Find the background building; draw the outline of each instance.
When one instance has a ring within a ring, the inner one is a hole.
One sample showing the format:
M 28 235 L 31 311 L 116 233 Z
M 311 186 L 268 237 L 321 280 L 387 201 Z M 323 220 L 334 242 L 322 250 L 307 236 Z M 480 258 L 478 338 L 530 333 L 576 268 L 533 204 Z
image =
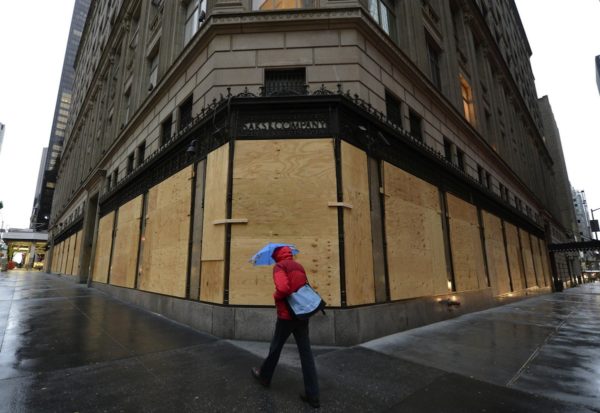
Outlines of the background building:
M 595 57 L 596 71 L 596 79 L 599 92 L 600 94 L 600 55 Z
M 75 2 L 63 65 L 49 142 L 42 157 L 43 161 L 40 171 L 42 182 L 38 180 L 32 211 L 30 227 L 40 230 L 47 230 L 56 182 L 57 165 L 60 159 L 65 137 L 65 130 L 71 106 L 74 72 L 74 63 L 90 3 L 90 0 L 76 0 Z
M 405 1 L 238 2 L 193 0 L 181 2 L 147 1 L 92 2 L 76 60 L 75 85 L 51 216 L 52 246 L 50 270 L 75 276 L 100 289 L 217 335 L 245 339 L 268 339 L 273 316 L 271 269 L 251 266 L 247 260 L 268 241 L 295 242 L 312 281 L 331 308 L 327 317 L 317 318 L 311 331 L 315 342 L 349 344 L 494 305 L 500 300 L 550 290 L 552 273 L 547 251 L 553 225 L 566 236 L 571 226 L 553 200 L 570 198 L 563 185 L 549 185 L 548 174 L 564 184 L 561 160 L 554 159 L 561 146 L 548 147 L 529 60 L 531 53 L 514 1 Z
M 0 152 L 1 154 L 2 145 L 4 137 L 5 131 L 5 125 L 1 123 L 0 124 Z

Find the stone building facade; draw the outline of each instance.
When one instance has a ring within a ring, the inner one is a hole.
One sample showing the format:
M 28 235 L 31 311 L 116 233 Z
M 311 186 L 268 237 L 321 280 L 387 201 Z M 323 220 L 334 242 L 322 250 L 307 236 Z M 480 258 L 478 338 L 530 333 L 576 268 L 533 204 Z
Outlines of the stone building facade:
M 271 269 L 249 265 L 250 256 L 269 240 L 295 243 L 312 282 L 332 308 L 326 317 L 316 317 L 311 333 L 315 342 L 349 344 L 487 307 L 516 296 L 551 290 L 551 269 L 547 258 L 548 222 L 560 222 L 548 204 L 556 195 L 543 183 L 555 163 L 545 143 L 529 59 L 531 52 L 513 1 L 381 0 L 125 1 L 92 2 L 76 62 L 75 89 L 51 219 L 53 238 L 51 271 L 76 276 L 109 293 L 217 335 L 247 339 L 268 339 L 273 316 Z

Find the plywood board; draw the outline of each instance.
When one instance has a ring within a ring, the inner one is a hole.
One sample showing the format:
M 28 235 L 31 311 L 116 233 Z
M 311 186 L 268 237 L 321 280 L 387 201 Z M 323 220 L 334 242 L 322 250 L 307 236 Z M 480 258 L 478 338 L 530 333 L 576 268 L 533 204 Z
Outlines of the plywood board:
M 536 277 L 530 240 L 529 233 L 520 228 L 519 229 L 519 236 L 521 244 L 521 255 L 522 253 L 524 267 L 527 286 L 529 288 L 537 286 L 537 282 Z
M 200 300 L 222 304 L 224 296 L 224 267 L 217 262 L 222 264 L 225 258 L 225 225 L 215 225 L 214 221 L 227 218 L 227 188 L 229 164 L 229 145 L 227 144 L 208 154 L 207 159 L 205 185 L 204 214 L 202 229 L 201 275 Z M 216 261 L 217 263 L 205 265 L 208 261 Z M 217 269 L 223 269 L 220 274 Z M 205 272 L 205 267 L 210 269 Z
M 365 152 L 349 144 L 342 142 L 341 149 L 341 155 L 343 194 L 344 202 L 352 205 L 351 209 L 344 208 L 344 235 L 345 269 L 346 299 L 348 305 L 375 303 L 375 293 L 371 226 L 369 184 L 367 157 Z
M 139 278 L 139 289 L 179 297 L 185 297 L 186 292 L 190 223 L 192 166 L 189 166 L 149 190 L 146 218 L 144 253 L 142 259 L 142 272 Z
M 76 234 L 74 234 L 69 237 L 68 248 L 69 251 L 66 266 L 66 274 L 72 275 L 73 271 L 73 262 L 75 246 L 76 238 Z
M 70 238 L 68 238 L 63 241 L 64 247 L 63 253 L 62 255 L 60 273 L 62 274 L 66 274 L 66 271 L 69 254 L 69 246 Z
M 461 291 L 474 290 L 487 288 L 487 282 L 481 237 L 478 219 L 477 207 L 449 193 L 446 194 L 449 219 L 449 230 L 451 245 L 452 259 L 456 290 Z
M 524 276 L 520 259 L 521 261 L 521 251 L 519 245 L 519 236 L 517 227 L 510 223 L 505 221 L 504 223 L 506 239 L 506 246 L 508 255 L 511 278 L 513 287 L 513 291 L 519 291 L 525 289 Z
M 110 283 L 114 285 L 130 288 L 134 288 L 135 284 L 136 267 L 140 233 L 140 223 L 141 217 L 143 196 L 141 195 L 119 207 L 111 266 L 110 277 Z
M 98 229 L 92 276 L 94 281 L 103 283 L 107 282 L 112 241 L 113 225 L 114 224 L 115 212 L 113 211 L 101 218 L 99 222 Z
M 542 261 L 538 238 L 531 234 L 529 234 L 531 243 L 531 247 L 536 278 L 539 287 L 545 286 L 545 282 L 544 271 L 542 265 Z
M 504 238 L 502 230 L 502 223 L 500 218 L 486 211 L 482 211 L 482 217 L 484 229 L 485 243 L 490 281 L 491 287 L 494 295 L 498 295 L 505 294 L 510 292 L 510 276 L 508 270 L 508 265 L 506 257 L 506 252 L 504 244 Z
M 272 305 L 273 282 L 271 267 L 253 267 L 249 260 L 261 247 L 270 242 L 285 242 L 295 244 L 300 251 L 297 259 L 304 266 L 311 283 L 329 305 L 341 306 L 339 267 L 339 252 L 337 208 L 328 207 L 328 202 L 336 201 L 336 181 L 333 139 L 236 141 L 233 175 L 233 218 L 248 218 L 248 224 L 239 224 L 231 226 L 230 295 L 230 303 Z M 211 225 L 209 220 L 205 218 L 205 225 Z M 209 182 L 207 169 L 207 197 Z M 203 266 L 202 279 L 206 277 Z
M 80 275 L 81 273 L 79 266 L 79 258 L 81 250 L 82 236 L 83 231 L 81 230 L 75 234 L 75 247 L 74 251 L 73 268 L 72 275 Z
M 538 238 L 542 270 L 544 277 L 543 276 L 545 286 L 551 286 L 552 275 L 550 266 L 548 252 L 547 254 L 546 244 L 544 240 L 540 238 Z
M 388 163 L 384 163 L 383 172 L 383 180 L 385 199 L 385 231 L 386 235 L 390 292 L 392 300 L 440 294 L 448 292 L 445 250 L 438 188 Z
M 58 269 L 60 268 L 60 259 L 61 255 L 62 241 L 61 243 L 55 244 L 53 249 L 53 253 L 52 272 L 54 273 L 58 273 Z

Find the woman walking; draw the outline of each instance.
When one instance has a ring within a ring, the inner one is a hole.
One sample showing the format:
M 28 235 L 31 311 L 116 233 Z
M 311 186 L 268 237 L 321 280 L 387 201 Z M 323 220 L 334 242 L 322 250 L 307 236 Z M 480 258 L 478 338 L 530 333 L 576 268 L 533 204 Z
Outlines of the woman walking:
M 283 347 L 289 336 L 293 334 L 296 342 L 300 357 L 303 375 L 305 392 L 299 396 L 305 402 L 316 409 L 320 406 L 319 397 L 319 390 L 317 374 L 309 338 L 309 321 L 296 319 L 291 315 L 286 302 L 286 297 L 296 291 L 307 283 L 306 273 L 302 265 L 293 259 L 292 250 L 286 246 L 275 248 L 272 257 L 276 263 L 273 269 L 273 276 L 275 287 L 274 296 L 277 313 L 277 318 L 274 335 L 271 343 L 269 353 L 260 368 L 255 367 L 250 370 L 253 376 L 262 386 L 269 387 Z

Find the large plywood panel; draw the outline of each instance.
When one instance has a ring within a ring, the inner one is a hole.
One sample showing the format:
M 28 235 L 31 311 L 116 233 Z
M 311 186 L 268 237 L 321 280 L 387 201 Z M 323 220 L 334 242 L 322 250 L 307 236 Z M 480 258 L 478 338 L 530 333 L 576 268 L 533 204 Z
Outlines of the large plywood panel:
M 57 260 L 56 271 L 58 273 L 60 273 L 60 270 L 63 257 L 63 252 L 65 244 L 63 240 L 59 245 L 58 262 Z
M 69 237 L 68 248 L 69 251 L 66 266 L 66 274 L 72 275 L 73 273 L 73 262 L 75 246 L 76 238 L 76 234 L 74 234 Z
M 105 283 L 107 282 L 112 241 L 112 237 L 115 214 L 115 212 L 113 211 L 101 218 L 99 222 L 94 261 L 92 276 L 94 281 Z
M 478 220 L 478 215 L 476 206 L 465 201 L 451 194 L 447 194 L 447 201 L 449 220 L 449 231 L 451 244 L 452 258 L 455 282 L 457 291 L 463 291 L 487 288 L 487 283 L 480 230 Z
M 60 273 L 62 274 L 66 274 L 68 260 L 69 258 L 69 254 L 70 238 L 68 238 L 63 241 L 64 247 L 63 256 L 61 262 L 61 266 Z
M 529 234 L 530 235 L 532 255 L 533 257 L 533 263 L 537 282 L 539 287 L 545 286 L 545 278 L 544 271 L 542 265 L 542 261 L 540 249 L 539 242 L 538 238 L 533 235 Z
M 485 243 L 490 281 L 492 289 L 494 295 L 498 295 L 505 294 L 510 292 L 510 276 L 508 270 L 501 219 L 494 215 L 486 211 L 482 211 L 482 215 L 485 238 Z
M 58 271 L 59 273 L 63 274 L 64 272 L 66 257 L 68 252 L 67 243 L 68 239 L 64 239 L 62 243 L 61 254 L 61 259 Z
M 344 202 L 351 205 L 352 209 L 344 208 L 344 238 L 346 298 L 348 305 L 355 305 L 371 303 L 375 303 L 375 293 L 370 208 L 368 166 L 366 152 L 342 141 L 341 153 L 343 196 Z
M 227 144 L 210 153 L 207 157 L 205 180 L 204 214 L 202 230 L 201 274 L 200 285 L 200 300 L 222 304 L 224 296 L 224 269 L 225 247 L 225 225 L 214 223 L 227 218 L 227 189 L 229 162 L 229 145 Z
M 519 236 L 517 227 L 505 221 L 504 223 L 506 239 L 506 246 L 508 255 L 511 278 L 513 287 L 513 291 L 519 291 L 525 288 L 524 279 L 524 275 L 522 271 L 520 246 L 519 245 Z
M 60 260 L 60 252 L 62 244 L 63 243 L 59 243 L 54 245 L 53 252 L 53 258 L 51 271 L 56 274 L 58 271 Z
M 532 251 L 529 233 L 519 228 L 519 236 L 521 244 L 521 254 L 522 254 L 525 273 L 526 283 L 528 288 L 532 287 L 537 286 L 536 276 L 535 271 Z
M 331 306 L 341 306 L 339 268 L 339 251 L 337 209 L 328 206 L 328 202 L 336 201 L 336 182 L 333 140 L 329 139 L 305 140 L 286 140 L 236 141 L 233 175 L 233 218 L 248 218 L 248 224 L 232 225 L 230 272 L 230 303 L 268 305 L 273 303 L 272 295 L 273 291 L 272 271 L 270 267 L 254 267 L 249 262 L 250 257 L 268 242 L 286 242 L 295 244 L 301 252 L 296 258 L 305 266 L 310 282 Z M 212 225 L 211 221 L 205 218 L 205 225 Z M 203 264 L 202 280 L 206 277 Z M 209 183 L 207 170 L 207 197 Z
M 544 283 L 545 287 L 551 285 L 552 276 L 549 262 L 549 258 L 547 253 L 545 241 L 538 237 L 538 242 L 540 253 L 541 264 L 543 275 Z
M 439 195 L 438 188 L 388 163 L 384 163 L 383 177 L 385 200 L 385 224 L 390 290 L 392 300 L 439 294 L 448 292 L 446 263 Z
M 135 284 L 136 266 L 138 251 L 140 232 L 140 223 L 141 217 L 143 196 L 141 195 L 119 207 L 116 229 L 110 275 L 110 283 L 114 285 L 131 288 L 134 288 Z
M 186 293 L 188 251 L 189 243 L 191 196 L 191 183 L 193 167 L 189 166 L 149 190 L 144 237 L 145 237 L 144 250 L 142 260 L 142 271 L 139 278 L 139 289 L 179 297 L 185 297 Z M 131 238 L 131 233 L 126 235 Z
M 81 273 L 79 266 L 79 258 L 81 250 L 82 236 L 83 231 L 81 230 L 75 234 L 75 246 L 74 253 L 73 266 L 73 270 L 72 275 L 80 275 Z

